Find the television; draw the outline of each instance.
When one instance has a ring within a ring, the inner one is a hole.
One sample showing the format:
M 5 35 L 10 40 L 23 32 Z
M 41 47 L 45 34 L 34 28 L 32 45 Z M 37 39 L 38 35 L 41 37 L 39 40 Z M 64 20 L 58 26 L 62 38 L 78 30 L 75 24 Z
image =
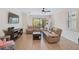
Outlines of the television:
M 13 13 L 9 12 L 8 15 L 8 23 L 11 24 L 18 24 L 19 22 L 19 16 Z

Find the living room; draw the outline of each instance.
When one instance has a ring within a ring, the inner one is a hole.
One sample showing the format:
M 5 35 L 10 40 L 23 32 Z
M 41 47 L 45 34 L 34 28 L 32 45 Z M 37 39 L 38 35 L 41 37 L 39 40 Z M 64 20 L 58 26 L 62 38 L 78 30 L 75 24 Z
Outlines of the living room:
M 78 38 L 79 40 L 79 27 L 78 23 L 79 19 L 78 20 L 79 14 L 79 9 L 67 8 L 1 8 L 0 11 L 0 30 L 6 30 L 10 27 L 14 27 L 16 29 L 22 29 L 23 31 L 23 33 L 20 32 L 22 31 L 16 30 L 19 31 L 22 35 L 20 37 L 15 40 L 14 41 L 14 42 L 16 46 L 16 48 L 14 49 L 19 50 L 58 50 L 65 49 L 69 50 L 74 49 L 78 50 L 79 49 L 78 42 L 79 44 Z M 53 27 L 53 30 L 55 26 L 56 28 L 54 29 L 58 29 L 57 28 L 62 30 L 61 36 L 57 38 L 57 35 L 54 34 L 53 36 L 56 37 L 57 40 L 56 41 L 54 37 L 54 40 L 53 38 L 46 40 L 44 40 L 47 39 L 48 38 L 46 35 L 47 35 L 48 35 L 48 33 L 43 31 L 44 29 L 47 30 L 48 30 L 49 33 L 52 32 L 49 30 L 52 29 Z M 33 38 L 32 37 L 34 32 L 40 32 L 44 33 L 46 37 L 45 38 L 45 39 L 43 39 L 44 37 L 41 34 L 42 38 L 41 39 L 37 40 L 33 40 Z M 11 13 L 10 15 L 15 15 L 10 17 L 15 17 L 13 16 L 17 15 L 16 18 L 18 18 L 18 22 L 17 20 L 16 23 L 15 21 L 11 22 L 13 21 L 10 21 L 9 16 L 9 13 Z M 49 27 L 50 29 L 46 29 L 43 27 L 47 26 L 45 25 L 48 24 L 47 28 Z M 26 33 L 30 31 L 32 30 L 32 32 L 30 33 Z M 42 21 L 35 21 L 37 20 L 44 20 Z M 72 21 L 71 19 L 73 19 L 71 18 L 76 19 Z M 29 26 L 30 28 L 28 31 Z M 17 35 L 16 32 L 15 34 Z M 14 24 L 13 22 L 15 22 Z

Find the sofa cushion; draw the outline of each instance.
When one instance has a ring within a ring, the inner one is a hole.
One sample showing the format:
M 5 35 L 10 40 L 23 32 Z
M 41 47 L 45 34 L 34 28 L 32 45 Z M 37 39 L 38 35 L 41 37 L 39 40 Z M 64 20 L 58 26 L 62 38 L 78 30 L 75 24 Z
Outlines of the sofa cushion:
M 54 32 L 60 36 L 62 31 L 61 29 L 55 27 L 53 28 L 53 32 Z
M 47 31 L 43 31 L 47 37 L 54 37 L 52 36 L 57 37 L 58 35 L 56 33 L 52 32 L 51 33 Z
M 53 32 L 57 33 L 57 31 L 58 29 L 54 27 L 53 28 Z
M 59 37 L 57 36 L 59 35 L 54 32 L 52 32 L 52 36 L 55 37 Z

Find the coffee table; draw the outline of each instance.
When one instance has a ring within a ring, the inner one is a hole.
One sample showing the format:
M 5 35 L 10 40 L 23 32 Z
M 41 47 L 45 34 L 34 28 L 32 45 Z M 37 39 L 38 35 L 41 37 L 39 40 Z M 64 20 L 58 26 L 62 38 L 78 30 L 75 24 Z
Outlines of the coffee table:
M 34 32 L 32 33 L 33 37 L 33 40 L 40 40 L 41 38 L 41 32 Z

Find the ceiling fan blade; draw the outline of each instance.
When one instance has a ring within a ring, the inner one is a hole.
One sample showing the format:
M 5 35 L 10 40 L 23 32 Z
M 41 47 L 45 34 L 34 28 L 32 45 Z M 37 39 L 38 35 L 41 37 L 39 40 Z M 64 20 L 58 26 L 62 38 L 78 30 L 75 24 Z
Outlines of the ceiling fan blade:
M 43 10 L 45 9 L 44 7 Z
M 48 10 L 47 9 L 46 11 L 44 7 L 42 10 L 42 12 L 52 12 Z
M 45 10 L 45 8 L 43 8 L 42 11 L 43 13 Z

